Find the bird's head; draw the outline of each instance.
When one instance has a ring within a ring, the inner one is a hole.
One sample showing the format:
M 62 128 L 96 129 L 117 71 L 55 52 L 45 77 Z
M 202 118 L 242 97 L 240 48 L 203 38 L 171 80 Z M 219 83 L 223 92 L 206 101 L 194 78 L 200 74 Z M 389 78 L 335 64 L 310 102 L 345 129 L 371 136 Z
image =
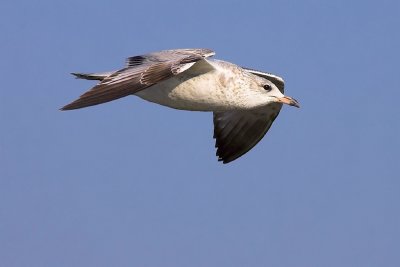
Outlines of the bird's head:
M 264 80 L 259 84 L 259 90 L 263 92 L 262 93 L 267 104 L 274 103 L 280 103 L 285 104 L 299 108 L 300 106 L 297 100 L 291 97 L 287 96 L 284 95 L 278 88 L 274 83 L 266 79 L 262 79 Z
M 251 94 L 248 96 L 252 99 L 248 101 L 250 102 L 255 106 L 261 107 L 262 106 L 266 106 L 277 103 L 280 104 L 286 104 L 291 106 L 300 107 L 298 101 L 291 97 L 284 95 L 284 81 L 281 77 L 268 73 L 247 69 L 245 75 L 249 75 L 248 77 L 249 85 Z

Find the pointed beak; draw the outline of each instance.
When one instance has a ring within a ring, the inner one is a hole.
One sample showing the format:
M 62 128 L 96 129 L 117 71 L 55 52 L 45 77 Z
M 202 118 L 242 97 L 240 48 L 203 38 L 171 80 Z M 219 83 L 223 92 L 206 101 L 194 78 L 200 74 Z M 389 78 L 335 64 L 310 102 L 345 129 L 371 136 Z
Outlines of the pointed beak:
M 298 108 L 300 108 L 300 106 L 298 102 L 298 101 L 293 98 L 286 96 L 282 97 L 276 99 L 278 99 L 277 103 L 278 102 L 292 106 L 294 106 Z

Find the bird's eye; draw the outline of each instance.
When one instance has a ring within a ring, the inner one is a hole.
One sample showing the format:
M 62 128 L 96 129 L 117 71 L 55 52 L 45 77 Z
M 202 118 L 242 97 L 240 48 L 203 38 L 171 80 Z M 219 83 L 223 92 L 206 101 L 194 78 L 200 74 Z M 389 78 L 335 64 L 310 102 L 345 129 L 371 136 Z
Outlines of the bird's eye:
M 272 87 L 270 86 L 272 85 L 266 84 L 262 87 L 267 91 L 271 91 Z

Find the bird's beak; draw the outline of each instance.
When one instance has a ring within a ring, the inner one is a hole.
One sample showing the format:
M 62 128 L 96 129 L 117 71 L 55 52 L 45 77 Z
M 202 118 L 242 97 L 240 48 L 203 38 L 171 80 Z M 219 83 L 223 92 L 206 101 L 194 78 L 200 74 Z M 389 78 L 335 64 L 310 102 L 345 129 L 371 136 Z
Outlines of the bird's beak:
M 286 96 L 282 96 L 284 97 L 280 97 L 276 98 L 279 100 L 277 102 L 285 104 L 292 106 L 294 106 L 298 108 L 300 108 L 300 106 L 298 102 L 298 101 L 293 98 Z

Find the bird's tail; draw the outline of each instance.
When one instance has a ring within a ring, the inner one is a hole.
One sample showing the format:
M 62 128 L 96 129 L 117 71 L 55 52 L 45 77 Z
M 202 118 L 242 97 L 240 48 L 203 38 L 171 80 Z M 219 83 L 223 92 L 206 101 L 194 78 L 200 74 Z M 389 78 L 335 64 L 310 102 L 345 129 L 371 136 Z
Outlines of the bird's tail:
M 100 83 L 95 86 L 91 89 L 83 94 L 76 100 L 65 106 L 60 109 L 62 110 L 67 110 L 78 109 L 86 107 L 100 104 L 121 98 L 129 95 L 135 93 L 132 89 L 132 87 L 129 79 L 125 80 L 124 79 L 120 80 L 118 74 L 118 70 L 117 72 L 97 73 L 90 74 L 78 73 L 72 73 L 78 78 L 92 80 L 100 80 Z
M 98 80 L 101 81 L 105 78 L 109 76 L 115 72 L 104 72 L 102 73 L 70 73 L 73 75 L 78 79 L 94 80 Z

